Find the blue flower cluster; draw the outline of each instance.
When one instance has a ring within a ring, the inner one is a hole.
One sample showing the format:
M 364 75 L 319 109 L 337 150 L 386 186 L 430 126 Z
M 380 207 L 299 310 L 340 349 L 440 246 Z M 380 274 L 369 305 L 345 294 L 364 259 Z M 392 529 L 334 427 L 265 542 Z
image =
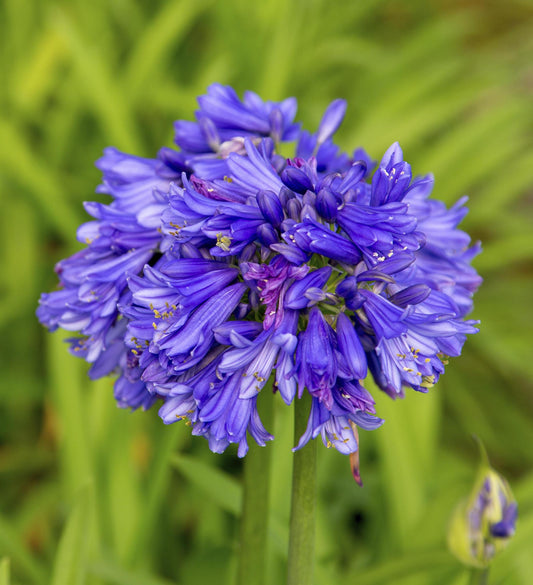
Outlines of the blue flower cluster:
M 239 457 L 248 452 L 247 434 L 261 445 L 272 438 L 263 425 L 257 410 L 257 397 L 269 380 L 286 405 L 307 392 L 313 397 L 308 426 L 297 447 L 320 435 L 325 443 L 348 455 L 357 452 L 357 428 L 374 429 L 384 422 L 375 415 L 374 399 L 361 383 L 369 371 L 380 388 L 393 398 L 403 396 L 406 386 L 425 393 L 443 373 L 447 356 L 459 356 L 467 333 L 476 333 L 475 321 L 465 319 L 481 279 L 469 264 L 480 248 L 457 226 L 466 213 L 464 198 L 450 209 L 429 197 L 434 182 L 431 176 L 414 178 L 398 144 L 392 144 L 372 175 L 375 164 L 361 148 L 348 156 L 331 141 L 344 116 L 346 103 L 336 99 L 327 109 L 315 134 L 303 130 L 294 121 L 297 101 L 266 102 L 250 91 L 241 100 L 232 88 L 215 84 L 200 98 L 195 122 L 179 121 L 174 125 L 177 150 L 162 148 L 155 159 L 139 158 L 108 147 L 97 164 L 104 176 L 98 191 L 112 196 L 110 204 L 86 203 L 86 211 L 95 219 L 79 227 L 78 238 L 87 247 L 55 266 L 61 288 L 41 297 L 37 316 L 51 331 L 58 327 L 81 334 L 70 340 L 72 352 L 89 361 L 92 379 L 118 372 L 114 393 L 120 407 L 146 408 L 160 402 L 159 414 L 166 424 L 185 419 L 195 435 L 205 435 L 213 452 L 221 452 L 231 443 L 237 443 Z M 296 142 L 296 157 L 287 160 L 277 152 L 280 142 Z

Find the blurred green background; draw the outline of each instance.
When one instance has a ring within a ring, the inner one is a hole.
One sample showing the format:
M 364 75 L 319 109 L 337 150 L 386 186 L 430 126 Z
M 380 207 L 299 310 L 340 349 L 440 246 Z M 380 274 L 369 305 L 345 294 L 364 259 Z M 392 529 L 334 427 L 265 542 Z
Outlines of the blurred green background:
M 61 334 L 48 335 L 33 317 L 39 293 L 55 288 L 54 263 L 76 250 L 75 228 L 86 219 L 80 202 L 93 199 L 100 176 L 93 164 L 107 144 L 143 156 L 154 156 L 159 146 L 172 144 L 172 121 L 192 118 L 196 98 L 213 80 L 256 91 L 265 99 L 299 98 L 299 120 L 314 130 L 327 103 L 340 96 L 350 104 L 337 140 L 348 151 L 361 144 L 378 160 L 392 141 L 399 140 L 415 173 L 435 172 L 435 196 L 451 204 L 466 192 L 471 210 L 462 226 L 483 242 L 484 252 L 474 263 L 486 281 L 476 297 L 474 317 L 482 320 L 482 333 L 468 340 L 462 357 L 451 362 L 444 377 L 428 396 L 410 392 L 402 403 L 378 396 L 378 412 L 388 420 L 380 430 L 361 434 L 361 467 L 365 488 L 359 489 L 352 480 L 347 458 L 319 446 L 319 493 L 316 584 L 462 585 L 468 575 L 446 550 L 446 526 L 454 507 L 472 486 L 479 455 L 470 435 L 477 434 L 485 444 L 494 466 L 509 478 L 519 502 L 520 517 L 515 540 L 492 565 L 491 584 L 530 585 L 533 579 L 533 238 L 532 234 L 533 106 L 533 4 L 526 0 L 341 1 L 157 0 L 2 0 L 0 7 L 0 260 L 1 392 L 0 415 L 0 556 L 10 560 L 0 562 L 0 585 L 150 585 L 231 583 L 236 567 L 242 467 L 233 450 L 217 457 L 183 425 L 163 426 L 155 411 L 130 413 L 115 408 L 110 378 L 89 384 L 84 363 L 69 356 Z M 271 501 L 269 584 L 284 583 L 290 490 L 292 412 L 279 404 L 274 431 Z

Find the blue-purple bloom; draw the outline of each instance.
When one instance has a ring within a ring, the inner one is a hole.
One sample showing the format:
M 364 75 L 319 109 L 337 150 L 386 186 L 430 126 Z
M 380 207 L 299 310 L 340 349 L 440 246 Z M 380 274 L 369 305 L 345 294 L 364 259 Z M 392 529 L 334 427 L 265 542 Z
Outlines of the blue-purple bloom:
M 241 101 L 232 88 L 214 84 L 200 99 L 194 122 L 178 121 L 175 125 L 177 150 L 162 148 L 154 159 L 135 157 L 109 147 L 96 165 L 103 171 L 103 183 L 96 191 L 112 196 L 110 204 L 86 203 L 86 208 L 95 220 L 81 226 L 77 237 L 87 247 L 57 265 L 60 289 L 41 296 L 38 317 L 51 331 L 59 327 L 80 334 L 71 340 L 71 350 L 91 363 L 90 375 L 94 378 L 116 372 L 115 395 L 120 407 L 147 408 L 158 402 L 164 423 L 186 420 L 195 435 L 204 435 L 215 453 L 236 442 L 239 456 L 246 454 L 248 435 L 261 445 L 273 438 L 263 426 L 257 409 L 257 395 L 268 388 L 269 379 L 287 406 L 308 392 L 313 400 L 307 429 L 296 448 L 321 434 L 324 443 L 352 456 L 358 449 L 358 428 L 370 430 L 383 424 L 363 383 L 369 372 L 378 386 L 393 398 L 403 396 L 406 388 L 427 392 L 444 371 L 448 356 L 459 356 L 467 334 L 476 333 L 476 322 L 466 318 L 481 280 L 469 263 L 481 248 L 457 227 L 466 212 L 463 199 L 450 209 L 429 197 L 433 182 L 430 176 L 414 178 L 397 142 L 388 149 L 373 174 L 374 162 L 360 147 L 349 156 L 332 142 L 347 107 L 343 99 L 330 103 L 315 133 L 303 130 L 294 121 L 297 101 L 265 102 L 249 91 Z M 283 141 L 296 141 L 296 158 L 284 159 L 277 150 Z

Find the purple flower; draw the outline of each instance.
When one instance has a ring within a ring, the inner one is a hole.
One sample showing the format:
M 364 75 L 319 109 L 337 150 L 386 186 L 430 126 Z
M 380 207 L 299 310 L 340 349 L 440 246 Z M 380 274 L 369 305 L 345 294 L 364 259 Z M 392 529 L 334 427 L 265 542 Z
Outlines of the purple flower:
M 291 264 L 282 256 L 277 255 L 268 265 L 245 262 L 241 263 L 241 268 L 244 280 L 258 292 L 260 302 L 265 305 L 265 314 L 263 318 L 263 328 L 268 329 L 272 326 L 279 327 L 283 318 L 285 304 L 284 300 L 287 290 L 294 281 L 298 281 L 304 278 L 309 269 L 306 265 L 297 267 Z
M 167 192 L 171 181 L 179 181 L 182 173 L 190 171 L 180 154 L 168 148 L 161 148 L 156 159 L 148 159 L 123 153 L 112 147 L 104 149 L 104 156 L 97 161 L 96 165 L 103 173 L 103 181 L 96 191 L 110 195 L 114 198 L 113 207 L 128 215 L 134 215 L 139 224 L 145 227 L 158 228 L 160 224 L 159 218 L 165 206 L 164 201 L 160 200 L 154 192 L 159 191 Z
M 322 313 L 316 306 L 310 310 L 307 328 L 300 335 L 296 359 L 299 375 L 300 395 L 306 389 L 326 405 L 330 411 L 333 401 L 331 390 L 337 377 L 338 367 L 335 351 L 335 333 L 331 326 L 327 323 Z
M 207 94 L 198 98 L 200 108 L 196 113 L 196 122 L 179 120 L 175 124 L 175 142 L 180 147 L 187 165 L 194 169 L 195 173 L 209 179 L 216 178 L 223 178 L 227 169 L 225 160 L 232 154 L 241 154 L 245 152 L 244 139 L 248 137 L 259 140 L 268 136 L 276 142 L 297 140 L 301 127 L 293 122 L 297 107 L 296 99 L 289 98 L 281 102 L 263 101 L 257 94 L 247 91 L 242 102 L 233 88 L 215 83 L 210 86 Z
M 164 146 L 155 159 L 138 158 L 109 147 L 97 164 L 104 176 L 98 191 L 112 196 L 111 204 L 88 203 L 85 208 L 94 219 L 79 228 L 77 237 L 87 247 L 57 265 L 60 290 L 41 296 L 38 318 L 51 330 L 59 327 L 81 334 L 70 341 L 72 351 L 91 363 L 91 378 L 116 373 L 115 394 L 119 407 L 148 408 L 157 402 L 162 420 L 168 424 L 184 419 L 217 453 L 236 443 L 239 456 L 246 454 L 249 436 L 261 445 L 273 438 L 262 425 L 257 407 L 257 395 L 272 388 L 288 406 L 307 392 L 313 397 L 308 426 L 297 447 L 320 435 L 325 443 L 350 456 L 357 480 L 358 428 L 372 430 L 383 423 L 363 382 L 369 373 L 382 390 L 394 398 L 404 396 L 406 387 L 425 393 L 442 375 L 449 356 L 459 356 L 467 335 L 477 332 L 476 322 L 465 318 L 472 308 L 472 296 L 481 281 L 470 262 L 480 249 L 458 226 L 466 212 L 463 199 L 450 209 L 430 198 L 432 177 L 414 178 L 397 142 L 388 149 L 373 175 L 374 161 L 360 148 L 350 156 L 341 152 L 332 140 L 347 110 L 344 100 L 333 100 L 313 134 L 294 123 L 297 101 L 266 102 L 248 91 L 241 100 L 232 88 L 214 84 L 199 98 L 195 121 L 180 121 L 175 124 L 177 151 Z M 297 141 L 295 158 L 282 158 L 277 147 L 284 141 Z M 494 527 L 495 533 L 507 533 L 514 520 L 511 508 Z
M 113 332 L 119 316 L 118 306 L 121 302 L 127 286 L 127 276 L 141 273 L 144 265 L 152 259 L 157 252 L 162 237 L 157 228 L 160 222 L 159 217 L 165 205 L 159 198 L 157 191 L 168 189 L 172 179 L 178 180 L 179 175 L 161 159 L 146 159 L 124 154 L 113 148 L 108 148 L 97 164 L 104 173 L 103 183 L 96 191 L 110 194 L 115 198 L 110 205 L 95 203 L 85 203 L 85 209 L 96 219 L 81 226 L 77 234 L 79 241 L 85 243 L 87 247 L 57 264 L 56 269 L 61 290 L 42 295 L 37 313 L 39 320 L 51 330 L 61 327 L 70 331 L 79 331 L 83 337 L 71 340 L 71 351 L 92 363 L 96 363 L 102 354 L 114 355 L 117 350 L 107 351 L 117 343 Z

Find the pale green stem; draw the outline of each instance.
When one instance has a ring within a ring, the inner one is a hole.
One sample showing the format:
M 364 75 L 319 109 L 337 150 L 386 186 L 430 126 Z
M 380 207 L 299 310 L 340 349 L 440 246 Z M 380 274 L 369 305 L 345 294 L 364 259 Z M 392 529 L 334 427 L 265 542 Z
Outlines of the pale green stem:
M 470 571 L 470 576 L 469 585 L 488 585 L 489 581 L 489 567 L 481 569 L 473 568 Z
M 293 472 L 289 548 L 287 585 L 312 585 L 314 569 L 315 521 L 316 491 L 316 442 L 311 440 L 306 446 L 295 452 L 293 462 Z M 306 428 L 311 405 L 311 397 L 306 392 L 303 398 L 295 401 L 295 443 L 299 440 Z

